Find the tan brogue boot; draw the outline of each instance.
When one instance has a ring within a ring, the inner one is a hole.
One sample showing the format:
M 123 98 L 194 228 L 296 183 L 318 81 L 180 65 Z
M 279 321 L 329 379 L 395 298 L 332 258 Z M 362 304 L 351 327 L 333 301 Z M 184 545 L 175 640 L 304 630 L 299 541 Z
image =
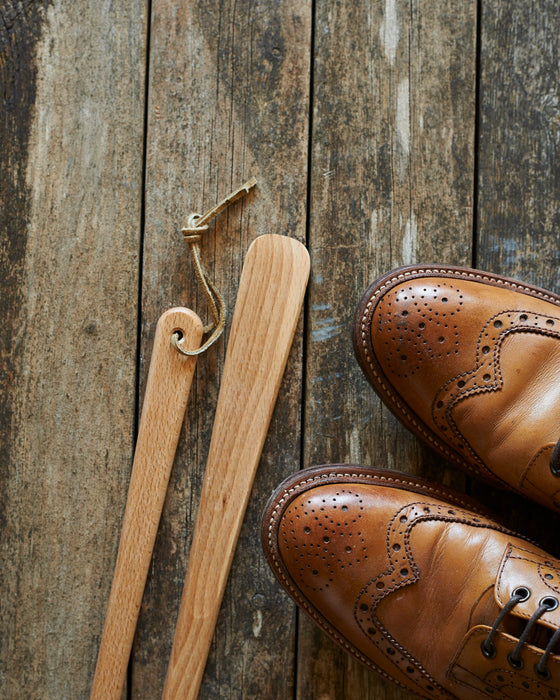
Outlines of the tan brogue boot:
M 354 347 L 361 367 L 376 391 L 398 417 L 422 439 L 460 467 L 504 487 L 508 487 L 555 510 L 560 508 L 560 296 L 500 276 L 464 268 L 415 266 L 397 269 L 379 279 L 370 286 L 359 305 L 354 332 Z
M 498 699 L 560 698 L 560 657 L 555 655 L 560 637 L 560 562 L 492 521 L 461 496 L 405 473 L 332 465 L 304 470 L 286 480 L 271 498 L 265 512 L 262 531 L 263 546 L 272 569 L 290 596 L 328 635 L 368 667 L 423 698 Z

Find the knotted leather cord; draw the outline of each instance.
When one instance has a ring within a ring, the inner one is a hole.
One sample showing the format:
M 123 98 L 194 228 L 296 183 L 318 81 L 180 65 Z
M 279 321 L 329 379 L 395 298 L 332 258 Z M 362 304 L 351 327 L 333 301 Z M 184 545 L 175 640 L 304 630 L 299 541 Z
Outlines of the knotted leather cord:
M 210 278 L 202 262 L 200 247 L 200 241 L 204 232 L 208 230 L 208 223 L 231 204 L 247 194 L 256 184 L 256 179 L 252 178 L 209 210 L 203 215 L 195 213 L 190 214 L 182 231 L 184 239 L 188 244 L 195 273 L 205 297 L 212 320 L 212 322 L 202 328 L 205 334 L 212 332 L 211 336 L 197 350 L 186 350 L 178 343 L 181 339 L 180 333 L 174 333 L 172 337 L 172 345 L 181 353 L 188 356 L 195 356 L 204 352 L 217 341 L 223 332 L 225 326 L 226 308 L 223 297 Z

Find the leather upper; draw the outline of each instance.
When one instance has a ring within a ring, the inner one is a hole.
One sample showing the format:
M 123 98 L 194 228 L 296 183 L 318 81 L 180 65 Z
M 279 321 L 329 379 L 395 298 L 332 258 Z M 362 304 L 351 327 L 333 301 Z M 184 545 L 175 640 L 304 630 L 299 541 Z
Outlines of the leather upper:
M 532 544 L 511 533 L 472 508 L 470 504 L 443 489 L 402 473 L 351 466 L 331 466 L 302 471 L 280 486 L 269 502 L 263 522 L 263 545 L 272 568 L 289 594 L 332 638 L 369 667 L 419 696 L 430 698 L 560 698 L 560 658 L 552 654 L 547 661 L 548 681 L 534 671 L 554 630 L 560 625 L 559 607 L 542 615 L 521 652 L 523 669 L 515 669 L 507 662 L 525 625 L 544 597 L 560 598 L 560 563 Z M 495 658 L 487 658 L 480 649 L 499 613 L 518 587 L 526 587 L 531 594 L 525 602 L 515 605 L 494 635 Z
M 389 407 L 419 436 L 459 466 L 502 486 L 511 488 L 553 509 L 560 510 L 560 477 L 549 468 L 553 450 L 560 437 L 560 300 L 551 293 L 498 276 L 462 268 L 409 267 L 389 273 L 370 287 L 359 306 L 354 337 L 355 350 L 366 376 Z

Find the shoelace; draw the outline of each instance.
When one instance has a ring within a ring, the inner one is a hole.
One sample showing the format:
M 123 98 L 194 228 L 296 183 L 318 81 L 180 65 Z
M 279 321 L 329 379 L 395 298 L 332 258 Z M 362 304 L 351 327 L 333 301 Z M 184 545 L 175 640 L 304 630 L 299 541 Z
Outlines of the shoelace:
M 538 607 L 526 624 L 513 651 L 508 656 L 508 661 L 511 667 L 517 670 L 522 670 L 524 663 L 521 654 L 522 649 L 539 620 L 545 613 L 555 609 L 559 603 L 555 597 L 547 596 L 541 599 Z M 491 659 L 495 658 L 497 652 L 494 643 L 494 638 L 500 625 L 504 619 L 513 609 L 516 605 L 527 600 L 531 594 L 529 589 L 525 587 L 517 587 L 510 598 L 498 615 L 486 639 L 482 642 L 481 647 L 482 652 L 485 657 Z M 549 680 L 551 675 L 547 665 L 548 660 L 560 638 L 560 628 L 558 628 L 551 637 L 539 661 L 535 666 L 535 671 L 542 680 Z
M 560 476 L 560 438 L 556 444 L 552 453 L 550 461 L 550 468 L 552 472 L 555 476 Z

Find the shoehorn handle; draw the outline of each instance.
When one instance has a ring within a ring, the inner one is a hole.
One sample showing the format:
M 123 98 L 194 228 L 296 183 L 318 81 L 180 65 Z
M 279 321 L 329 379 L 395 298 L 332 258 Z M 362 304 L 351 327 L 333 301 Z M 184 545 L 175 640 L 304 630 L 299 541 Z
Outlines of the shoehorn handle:
M 284 236 L 264 235 L 255 240 L 248 251 L 240 282 L 220 388 L 200 503 L 189 558 L 188 567 L 163 694 L 164 700 L 193 699 L 197 697 L 240 529 L 299 316 L 309 273 L 309 256 L 303 244 Z
M 202 324 L 198 316 L 190 309 L 174 308 L 163 314 L 157 324 L 151 361 L 149 371 L 118 552 L 90 699 L 95 700 L 121 700 L 136 625 L 173 461 L 184 417 L 197 357 L 185 356 L 172 345 L 172 335 L 178 331 L 182 335 L 181 346 L 188 350 L 198 348 L 202 337 Z

